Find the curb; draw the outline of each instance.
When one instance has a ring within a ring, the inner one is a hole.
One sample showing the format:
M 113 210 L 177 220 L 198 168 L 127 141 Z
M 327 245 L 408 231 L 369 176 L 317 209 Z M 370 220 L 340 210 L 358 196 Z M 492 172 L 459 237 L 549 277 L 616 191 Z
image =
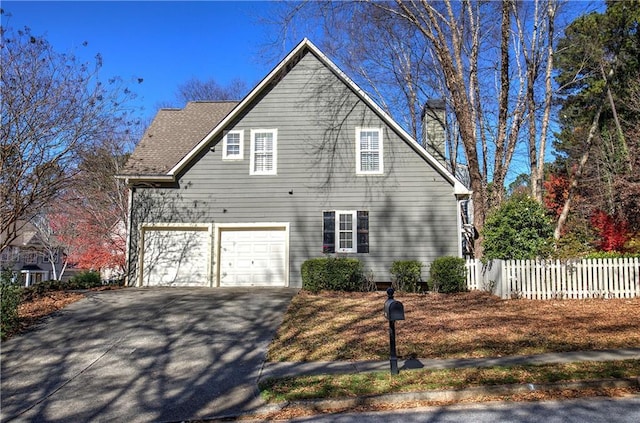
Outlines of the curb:
M 533 355 L 478 358 L 444 359 L 411 359 L 397 360 L 401 370 L 458 368 L 504 366 L 532 364 L 564 363 L 586 361 L 612 361 L 634 359 L 640 359 L 640 348 L 625 348 L 627 349 L 580 351 L 537 354 Z M 375 371 L 389 371 L 389 360 L 367 360 L 361 361 L 307 362 L 264 362 L 258 378 L 259 381 L 271 378 L 290 377 L 308 375 L 357 373 Z
M 244 416 L 249 417 L 281 411 L 288 408 L 295 408 L 312 411 L 323 412 L 335 411 L 364 406 L 369 406 L 416 401 L 439 401 L 454 402 L 489 396 L 503 396 L 523 393 L 567 390 L 617 388 L 633 388 L 640 389 L 640 377 L 633 378 L 609 379 L 537 384 L 527 383 L 519 384 L 481 386 L 452 390 L 440 390 L 400 393 L 365 396 L 360 397 L 293 401 L 266 405 Z

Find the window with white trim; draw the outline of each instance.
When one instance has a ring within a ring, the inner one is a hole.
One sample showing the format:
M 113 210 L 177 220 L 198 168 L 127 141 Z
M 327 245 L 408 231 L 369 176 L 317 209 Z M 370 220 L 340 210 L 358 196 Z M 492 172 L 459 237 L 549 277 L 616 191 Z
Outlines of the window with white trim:
M 233 130 L 226 133 L 223 138 L 223 160 L 243 160 L 243 150 L 244 130 Z
M 336 211 L 323 211 L 323 253 L 330 253 L 339 252 L 346 253 L 369 253 L 369 216 L 368 211 Z
M 273 175 L 277 174 L 277 129 L 262 129 L 258 130 L 251 130 L 251 144 L 250 175 Z
M 382 128 L 356 128 L 356 174 L 383 174 L 383 132 Z

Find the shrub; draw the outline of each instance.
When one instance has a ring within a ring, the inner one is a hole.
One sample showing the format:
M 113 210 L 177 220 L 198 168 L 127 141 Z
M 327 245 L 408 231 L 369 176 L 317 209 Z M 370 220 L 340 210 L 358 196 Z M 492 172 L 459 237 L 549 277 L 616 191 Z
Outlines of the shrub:
M 484 240 L 483 244 L 484 252 L 484 258 L 488 260 L 495 259 L 511 260 L 516 259 L 531 259 L 548 257 L 552 253 L 553 237 L 553 226 L 551 220 L 546 214 L 544 207 L 534 199 L 525 195 L 515 195 L 487 217 L 483 230 Z
M 389 272 L 393 275 L 392 286 L 396 291 L 413 292 L 418 292 L 420 289 L 420 282 L 422 282 L 421 273 L 421 269 L 423 265 L 420 261 L 414 260 L 408 260 L 404 261 L 394 261 Z
M 430 289 L 435 292 L 450 293 L 466 291 L 466 273 L 465 260 L 459 257 L 445 256 L 434 260 L 430 267 L 430 276 L 429 283 Z
M 17 328 L 19 320 L 18 315 L 18 307 L 21 301 L 21 287 L 12 281 L 12 273 L 7 270 L 2 270 L 0 274 L 0 338 L 4 339 Z
M 94 271 L 85 271 L 77 274 L 70 279 L 67 285 L 69 289 L 86 289 L 96 287 L 102 285 L 101 278 L 99 273 Z
M 351 258 L 341 258 L 328 257 L 307 260 L 303 263 L 301 268 L 303 288 L 315 293 L 321 290 L 352 291 L 359 291 L 363 289 L 365 280 L 361 263 L 359 260 Z

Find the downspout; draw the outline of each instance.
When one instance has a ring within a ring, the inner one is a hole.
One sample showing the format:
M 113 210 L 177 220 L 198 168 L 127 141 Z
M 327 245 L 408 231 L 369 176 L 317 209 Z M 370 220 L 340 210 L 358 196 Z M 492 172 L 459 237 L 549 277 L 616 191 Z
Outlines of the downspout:
M 133 215 L 133 195 L 135 188 L 130 185 L 129 178 L 125 178 L 125 182 L 128 188 L 128 211 L 127 234 L 126 243 L 127 245 L 125 257 L 126 267 L 127 265 L 125 276 L 125 286 L 130 286 L 130 282 L 131 270 L 130 262 L 131 252 L 130 254 L 131 246 L 131 239 Z

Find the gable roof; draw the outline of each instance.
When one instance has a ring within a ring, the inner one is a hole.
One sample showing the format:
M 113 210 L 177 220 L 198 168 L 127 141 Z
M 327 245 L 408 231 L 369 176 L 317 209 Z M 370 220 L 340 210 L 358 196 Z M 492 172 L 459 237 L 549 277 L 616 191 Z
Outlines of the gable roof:
M 27 247 L 31 248 L 34 247 L 40 247 L 42 244 L 42 240 L 35 225 L 28 221 L 21 220 L 16 223 L 17 230 L 15 239 L 8 244 L 8 246 Z M 7 233 L 2 233 L 0 236 L 0 241 L 6 240 Z
M 179 155 L 168 156 L 173 150 L 161 146 L 169 147 L 170 143 L 185 137 L 177 125 L 163 133 L 172 136 L 171 140 L 167 139 L 157 144 L 150 142 L 147 147 L 138 145 L 131 159 L 156 157 L 161 154 L 165 159 L 156 159 L 158 163 L 163 162 L 163 166 L 159 166 L 155 169 L 145 170 L 148 166 L 140 162 L 137 167 L 145 172 L 132 172 L 127 175 L 139 177 L 134 179 L 146 179 L 142 176 L 153 174 L 161 179 L 174 180 L 175 176 L 195 157 L 205 148 L 210 141 L 220 133 L 226 125 L 236 117 L 272 83 L 278 80 L 282 74 L 288 71 L 306 51 L 310 52 L 338 77 L 345 84 L 427 162 L 439 171 L 453 186 L 455 194 L 470 194 L 469 190 L 443 165 L 430 154 L 408 133 L 399 125 L 342 71 L 309 40 L 305 38 L 241 101 L 219 120 L 215 121 L 209 117 L 209 126 L 214 126 L 208 133 L 204 133 L 198 142 L 193 143 L 191 150 Z M 136 156 L 136 152 L 139 148 L 151 150 L 144 154 L 140 153 Z M 160 174 L 166 167 L 173 160 L 173 165 L 169 170 Z M 194 103 L 189 103 L 185 109 L 181 111 L 172 110 L 174 112 L 183 112 Z M 179 143 L 183 147 L 189 144 L 186 140 Z M 140 144 L 146 140 L 146 132 Z M 182 130 L 193 129 L 183 126 Z M 193 130 L 194 140 L 198 137 Z M 136 163 L 132 163 L 132 167 L 136 167 Z

